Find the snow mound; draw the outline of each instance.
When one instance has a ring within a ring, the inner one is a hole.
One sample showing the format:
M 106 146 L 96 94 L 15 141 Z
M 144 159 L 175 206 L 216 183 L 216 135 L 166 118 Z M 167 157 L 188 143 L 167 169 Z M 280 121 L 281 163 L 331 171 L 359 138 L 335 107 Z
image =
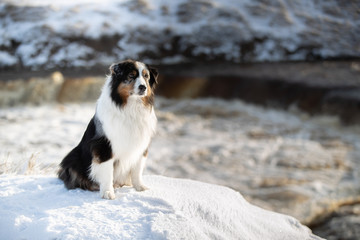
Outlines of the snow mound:
M 311 233 L 309 229 L 301 224 L 292 217 L 264 210 L 250 204 L 238 193 L 228 188 L 189 180 L 176 179 L 157 176 L 145 176 L 145 181 L 151 190 L 143 192 L 137 192 L 132 188 L 121 188 L 116 191 L 116 200 L 112 201 L 101 199 L 98 193 L 80 190 L 66 190 L 61 181 L 54 177 L 44 176 L 21 176 L 1 175 L 0 180 L 0 236 L 4 239 L 302 239 L 320 239 Z

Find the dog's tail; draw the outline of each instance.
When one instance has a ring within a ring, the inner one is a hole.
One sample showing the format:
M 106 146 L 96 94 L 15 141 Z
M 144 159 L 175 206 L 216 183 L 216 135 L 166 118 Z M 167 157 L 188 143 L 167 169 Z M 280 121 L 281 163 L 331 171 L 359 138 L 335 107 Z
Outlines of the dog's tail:
M 82 174 L 78 172 L 74 166 L 74 162 L 75 163 L 80 160 L 78 159 L 80 158 L 79 149 L 76 147 L 63 159 L 60 165 L 60 168 L 58 172 L 58 176 L 64 183 L 67 189 L 71 189 L 80 188 L 86 190 L 94 191 L 99 190 L 99 186 L 93 181 L 88 178 L 87 176 L 83 176 Z

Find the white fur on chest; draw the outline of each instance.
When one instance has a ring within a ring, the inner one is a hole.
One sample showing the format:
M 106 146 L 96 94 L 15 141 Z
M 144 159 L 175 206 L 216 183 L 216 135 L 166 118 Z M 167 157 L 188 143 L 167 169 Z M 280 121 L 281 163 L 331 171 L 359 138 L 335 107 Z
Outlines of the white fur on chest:
M 110 98 L 109 90 L 105 88 L 99 99 L 97 105 L 96 114 L 102 124 L 103 130 L 106 136 L 110 141 L 114 156 L 115 161 L 119 160 L 121 164 L 130 165 L 136 164 L 136 163 L 141 157 L 144 152 L 148 147 L 152 136 L 154 135 L 157 121 L 153 107 L 146 107 L 144 105 L 139 97 L 129 97 L 127 103 L 122 107 L 116 106 Z

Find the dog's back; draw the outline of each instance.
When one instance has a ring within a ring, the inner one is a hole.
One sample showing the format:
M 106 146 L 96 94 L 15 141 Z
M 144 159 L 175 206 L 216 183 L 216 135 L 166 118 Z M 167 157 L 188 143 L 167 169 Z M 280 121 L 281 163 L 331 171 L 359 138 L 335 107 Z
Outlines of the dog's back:
M 94 136 L 96 131 L 95 129 L 94 118 L 92 118 L 88 125 L 86 130 L 79 144 L 67 154 L 60 164 L 60 169 L 58 172 L 58 177 L 63 180 L 65 185 L 68 189 L 81 188 L 87 190 L 98 190 L 98 186 L 89 176 L 89 167 L 92 161 L 92 155 L 90 151 L 90 147 L 89 142 Z

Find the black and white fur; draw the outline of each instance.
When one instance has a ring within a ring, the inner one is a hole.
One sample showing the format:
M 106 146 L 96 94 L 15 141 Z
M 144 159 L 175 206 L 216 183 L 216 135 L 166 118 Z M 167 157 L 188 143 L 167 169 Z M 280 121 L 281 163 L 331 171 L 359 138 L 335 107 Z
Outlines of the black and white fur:
M 155 132 L 157 120 L 153 107 L 154 89 L 157 82 L 158 72 L 147 65 L 137 61 L 127 60 L 110 66 L 111 75 L 107 76 L 106 81 L 96 105 L 96 113 L 89 123 L 80 143 L 62 160 L 58 174 L 59 178 L 63 180 L 65 185 L 68 189 L 79 188 L 90 190 L 100 190 L 101 198 L 110 199 L 115 199 L 114 188 L 126 185 L 131 185 L 138 191 L 143 191 L 147 189 L 142 180 L 142 175 L 151 139 Z

